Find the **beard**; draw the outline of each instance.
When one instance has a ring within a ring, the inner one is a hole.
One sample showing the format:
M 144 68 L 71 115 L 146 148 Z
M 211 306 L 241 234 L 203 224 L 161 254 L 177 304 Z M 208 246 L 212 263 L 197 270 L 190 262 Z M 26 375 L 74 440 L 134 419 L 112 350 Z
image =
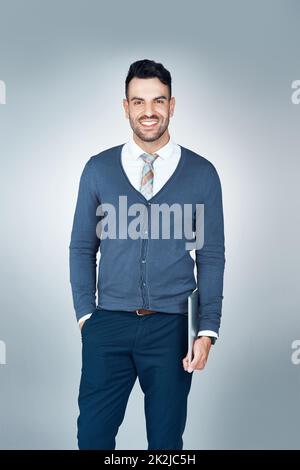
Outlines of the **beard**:
M 139 121 L 134 122 L 130 116 L 129 114 L 129 119 L 130 125 L 133 131 L 142 141 L 147 142 L 153 142 L 159 139 L 164 133 L 168 127 L 169 123 L 169 116 L 164 120 L 159 122 L 159 123 L 155 129 L 151 130 L 152 131 L 144 130 L 141 125 Z

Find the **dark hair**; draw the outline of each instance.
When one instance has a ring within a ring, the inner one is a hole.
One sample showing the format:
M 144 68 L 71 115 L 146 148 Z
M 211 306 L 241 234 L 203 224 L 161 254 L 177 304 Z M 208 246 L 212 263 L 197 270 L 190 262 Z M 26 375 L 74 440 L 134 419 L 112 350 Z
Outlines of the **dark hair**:
M 131 64 L 125 81 L 125 95 L 128 100 L 128 89 L 129 83 L 134 77 L 141 78 L 153 78 L 157 77 L 162 83 L 168 86 L 169 90 L 169 99 L 172 95 L 171 80 L 171 74 L 163 65 L 152 60 L 144 59 L 135 62 Z

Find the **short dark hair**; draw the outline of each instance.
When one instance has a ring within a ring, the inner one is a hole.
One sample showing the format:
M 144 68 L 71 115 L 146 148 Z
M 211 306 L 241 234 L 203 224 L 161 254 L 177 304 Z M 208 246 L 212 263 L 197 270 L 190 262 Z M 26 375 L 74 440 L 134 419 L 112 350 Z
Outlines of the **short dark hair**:
M 162 83 L 168 86 L 169 90 L 169 100 L 172 96 L 172 92 L 171 81 L 172 81 L 170 72 L 160 63 L 158 63 L 152 60 L 144 59 L 135 62 L 131 64 L 125 81 L 125 95 L 128 100 L 128 89 L 129 83 L 134 77 L 141 78 L 153 78 L 157 77 Z

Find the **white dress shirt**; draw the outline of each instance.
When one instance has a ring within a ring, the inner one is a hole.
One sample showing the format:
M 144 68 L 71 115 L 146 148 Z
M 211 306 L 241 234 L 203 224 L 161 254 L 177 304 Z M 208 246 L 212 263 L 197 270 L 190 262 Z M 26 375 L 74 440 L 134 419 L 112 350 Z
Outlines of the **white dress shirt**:
M 153 164 L 153 171 L 154 175 L 153 180 L 153 196 L 165 185 L 175 170 L 180 159 L 181 153 L 181 149 L 179 145 L 175 143 L 170 136 L 169 142 L 156 151 L 158 155 Z M 128 142 L 126 142 L 122 149 L 121 160 L 123 168 L 131 184 L 139 191 L 144 163 L 143 159 L 139 157 L 145 152 L 140 146 L 136 144 L 132 135 Z M 202 330 L 198 332 L 198 336 L 210 336 L 215 338 L 219 338 L 216 332 L 209 330 Z M 81 317 L 78 321 L 80 324 L 91 316 L 91 313 Z

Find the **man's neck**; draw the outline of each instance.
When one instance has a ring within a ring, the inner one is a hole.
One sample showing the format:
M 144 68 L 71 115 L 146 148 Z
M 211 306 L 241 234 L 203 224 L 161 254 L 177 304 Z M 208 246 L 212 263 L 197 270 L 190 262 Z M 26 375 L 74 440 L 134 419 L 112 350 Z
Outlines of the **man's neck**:
M 137 135 L 133 133 L 133 139 L 138 146 L 142 148 L 145 152 L 153 154 L 169 142 L 170 138 L 169 132 L 166 129 L 166 132 L 158 139 L 154 141 L 150 142 L 144 141 L 137 136 Z

